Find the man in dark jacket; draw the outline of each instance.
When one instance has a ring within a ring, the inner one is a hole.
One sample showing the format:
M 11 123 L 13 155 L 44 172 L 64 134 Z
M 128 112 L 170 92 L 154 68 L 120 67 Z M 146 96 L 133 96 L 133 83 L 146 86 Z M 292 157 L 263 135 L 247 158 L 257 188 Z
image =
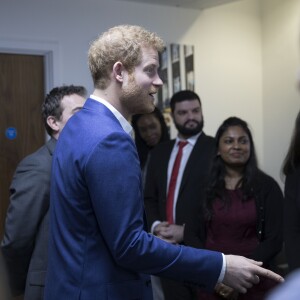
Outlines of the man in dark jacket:
M 8 208 L 5 224 L 5 231 L 1 246 L 9 277 L 11 291 L 14 296 L 20 295 L 24 293 L 24 300 L 39 300 L 43 299 L 43 294 L 47 262 L 48 236 L 48 222 L 50 183 L 52 156 L 55 148 L 56 142 L 64 126 L 70 117 L 76 112 L 81 109 L 85 101 L 86 91 L 84 87 L 71 85 L 54 88 L 50 92 L 46 97 L 42 107 L 42 114 L 46 129 L 51 138 L 40 149 L 26 157 L 20 162 L 15 172 L 10 188 L 10 204 Z
M 149 230 L 154 234 L 165 240 L 175 244 L 183 244 L 183 233 L 184 225 L 190 218 L 190 211 L 197 210 L 197 206 L 201 203 L 201 199 L 203 184 L 209 172 L 210 165 L 214 151 L 215 145 L 214 139 L 203 132 L 203 118 L 201 102 L 199 96 L 191 90 L 184 90 L 174 94 L 170 101 L 172 117 L 175 125 L 178 131 L 178 135 L 176 139 L 158 145 L 152 152 L 148 167 L 148 171 L 146 175 L 145 192 L 145 203 L 148 221 L 150 226 Z M 167 279 L 161 279 L 165 300 L 188 299 L 194 299 L 195 288 L 188 285 Z M 184 143 L 181 160 L 179 164 L 178 174 L 174 176 L 174 171 L 181 143 Z M 168 207 L 169 201 L 173 201 L 170 205 L 171 215 L 171 219 L 168 212 Z M 172 193 L 172 185 L 174 189 Z

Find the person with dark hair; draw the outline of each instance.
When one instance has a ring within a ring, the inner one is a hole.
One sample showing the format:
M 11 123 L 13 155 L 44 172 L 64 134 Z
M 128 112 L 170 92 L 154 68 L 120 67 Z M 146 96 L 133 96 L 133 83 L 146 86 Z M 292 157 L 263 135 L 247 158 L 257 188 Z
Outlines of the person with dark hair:
M 135 142 L 141 165 L 141 169 L 144 169 L 147 161 L 150 150 L 154 148 L 158 144 L 162 142 L 170 140 L 170 134 L 163 115 L 159 109 L 155 107 L 154 111 L 150 113 L 144 114 L 138 114 L 133 116 L 131 122 L 134 130 L 135 136 Z
M 86 89 L 81 86 L 70 85 L 53 88 L 46 96 L 42 106 L 42 115 L 46 130 L 51 137 L 49 141 L 43 146 L 35 152 L 24 158 L 17 167 L 10 188 L 10 203 L 7 212 L 5 224 L 5 230 L 1 246 L 5 262 L 7 266 L 11 289 L 14 296 L 24 294 L 24 300 L 39 300 L 43 299 L 43 295 L 47 262 L 48 234 L 50 186 L 50 180 L 52 157 L 57 140 L 68 119 L 75 113 L 81 109 L 85 101 Z
M 199 248 L 204 248 L 229 254 L 241 255 L 255 260 L 262 261 L 265 268 L 270 268 L 272 261 L 282 248 L 282 217 L 283 197 L 280 187 L 274 179 L 264 173 L 258 168 L 254 144 L 251 132 L 246 122 L 236 117 L 230 117 L 224 121 L 217 131 L 216 136 L 216 149 L 214 153 L 214 158 L 205 193 L 203 207 L 198 214 L 198 218 L 192 216 L 185 226 L 184 240 L 187 244 Z M 274 287 L 275 283 L 261 277 L 260 282 L 245 294 L 241 294 L 223 284 L 217 284 L 214 295 L 199 291 L 198 299 L 209 300 L 226 298 L 227 299 L 259 300 L 264 298 L 269 290 Z
M 42 106 L 42 116 L 45 127 L 47 132 L 49 136 L 57 139 L 59 134 L 63 127 L 58 129 L 57 127 L 53 127 L 54 122 L 58 122 L 64 125 L 70 116 L 82 108 L 82 99 L 86 97 L 87 93 L 86 89 L 82 86 L 68 85 L 53 88 L 48 94 L 47 94 Z M 76 105 L 77 101 L 80 105 Z M 73 101 L 73 105 L 69 105 L 72 103 Z
M 283 164 L 282 172 L 286 176 L 285 181 L 284 194 L 285 198 L 284 205 L 284 234 L 286 258 L 288 263 L 289 271 L 293 271 L 300 268 L 300 193 L 300 112 L 299 112 L 296 119 L 293 133 L 288 151 Z
M 201 192 L 202 184 L 208 173 L 209 167 L 212 160 L 212 155 L 214 148 L 214 139 L 203 132 L 203 122 L 202 108 L 199 96 L 195 92 L 188 90 L 183 90 L 174 94 L 170 100 L 171 114 L 175 125 L 178 131 L 178 137 L 174 140 L 158 145 L 152 152 L 149 162 L 146 176 L 145 191 L 145 203 L 149 226 L 149 230 L 157 236 L 174 244 L 183 244 L 183 233 L 184 225 L 190 217 L 188 212 L 196 208 Z M 162 278 L 161 280 L 165 298 L 166 300 L 185 299 L 193 299 L 196 289 L 189 285 Z M 183 142 L 187 144 L 182 148 L 182 157 L 176 177 L 172 176 L 173 172 L 171 172 L 175 163 L 180 146 Z M 167 215 L 170 208 L 171 209 L 172 219 Z M 166 204 L 172 202 L 169 209 Z

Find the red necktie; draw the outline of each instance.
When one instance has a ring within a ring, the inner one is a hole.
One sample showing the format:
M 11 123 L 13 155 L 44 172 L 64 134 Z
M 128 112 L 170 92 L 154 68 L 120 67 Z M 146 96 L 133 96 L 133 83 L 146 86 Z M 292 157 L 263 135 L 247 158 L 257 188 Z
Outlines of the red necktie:
M 168 223 L 172 224 L 174 223 L 173 216 L 174 197 L 176 185 L 177 178 L 180 165 L 182 156 L 183 147 L 187 145 L 189 143 L 186 141 L 179 141 L 178 146 L 178 150 L 173 167 L 170 180 L 168 192 L 167 196 L 166 209 L 166 215 Z

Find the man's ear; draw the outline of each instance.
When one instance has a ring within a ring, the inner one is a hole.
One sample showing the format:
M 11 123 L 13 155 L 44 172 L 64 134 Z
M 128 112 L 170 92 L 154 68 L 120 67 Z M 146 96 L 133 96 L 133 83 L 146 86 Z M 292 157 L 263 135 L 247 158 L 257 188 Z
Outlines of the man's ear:
M 56 118 L 53 116 L 48 116 L 47 119 L 47 124 L 51 127 L 53 131 L 58 132 L 59 130 L 59 126 L 58 126 Z
M 125 68 L 124 67 L 122 63 L 118 61 L 119 62 L 116 62 L 113 66 L 113 75 L 116 80 L 121 83 L 123 82 L 124 76 L 123 78 Z

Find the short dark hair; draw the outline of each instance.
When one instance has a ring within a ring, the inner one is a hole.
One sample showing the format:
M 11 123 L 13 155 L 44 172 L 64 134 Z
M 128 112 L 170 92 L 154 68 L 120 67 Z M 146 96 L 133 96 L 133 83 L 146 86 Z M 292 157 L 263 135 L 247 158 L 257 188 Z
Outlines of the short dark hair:
M 51 90 L 46 96 L 44 101 L 42 105 L 42 116 L 47 133 L 51 136 L 52 136 L 53 132 L 52 128 L 48 125 L 47 120 L 48 116 L 52 116 L 57 120 L 59 120 L 62 114 L 62 110 L 61 103 L 62 99 L 66 96 L 76 94 L 83 97 L 86 97 L 87 92 L 85 88 L 83 86 L 65 85 L 64 86 L 56 87 Z
M 190 90 L 183 90 L 176 93 L 171 97 L 170 102 L 171 112 L 173 113 L 175 109 L 175 104 L 179 102 L 186 101 L 198 100 L 201 106 L 201 101 L 199 96 L 194 92 Z

